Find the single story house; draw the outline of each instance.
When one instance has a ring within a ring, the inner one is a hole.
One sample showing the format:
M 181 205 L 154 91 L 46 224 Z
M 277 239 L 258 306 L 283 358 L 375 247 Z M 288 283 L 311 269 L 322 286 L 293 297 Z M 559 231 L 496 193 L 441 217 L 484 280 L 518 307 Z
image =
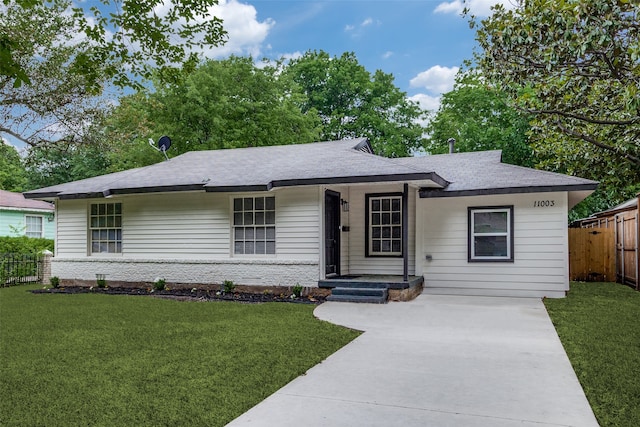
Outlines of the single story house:
M 162 163 L 27 192 L 25 197 L 56 202 L 56 252 L 51 273 L 63 280 L 94 281 L 96 274 L 105 274 L 108 282 L 150 282 L 158 276 L 175 283 L 220 283 L 227 279 L 241 285 L 333 287 L 365 277 L 394 278 L 381 282 L 390 288 L 424 287 L 425 292 L 458 294 L 563 297 L 568 289 L 567 211 L 597 188 L 597 182 L 501 163 L 501 151 L 463 153 L 392 159 L 374 155 L 366 138 L 293 145 L 189 152 Z
M 55 208 L 53 204 L 45 201 L 26 199 L 22 193 L 17 193 L 4 190 L 0 190 L 0 236 L 23 236 L 53 239 L 55 234 L 54 219 L 54 214 Z

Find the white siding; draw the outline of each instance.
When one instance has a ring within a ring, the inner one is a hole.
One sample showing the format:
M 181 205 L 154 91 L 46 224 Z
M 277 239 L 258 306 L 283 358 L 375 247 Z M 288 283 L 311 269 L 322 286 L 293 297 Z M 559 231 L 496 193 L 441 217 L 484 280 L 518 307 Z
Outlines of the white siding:
M 61 200 L 56 203 L 57 210 L 56 213 L 56 248 L 55 253 L 57 258 L 62 258 L 83 256 L 87 256 L 87 209 L 88 203 L 84 200 Z
M 559 296 L 568 288 L 567 196 L 566 192 L 556 193 L 538 193 L 515 195 L 420 199 L 418 203 L 419 233 L 421 238 L 417 243 L 418 259 L 418 274 L 425 274 L 425 288 L 436 288 L 489 290 L 495 294 L 516 295 L 520 292 L 524 294 Z M 514 205 L 514 262 L 467 262 L 468 233 L 468 207 L 491 206 L 501 206 Z M 535 207 L 534 202 L 538 200 L 554 200 L 554 207 Z M 431 261 L 425 259 L 429 255 L 433 257 Z
M 348 262 L 348 274 L 387 274 L 399 275 L 403 274 L 403 257 L 366 257 L 365 224 L 366 209 L 365 198 L 367 194 L 392 193 L 403 191 L 403 184 L 395 184 L 391 185 L 359 186 L 353 186 L 349 192 L 349 222 L 350 230 L 348 238 L 349 255 Z M 409 217 L 409 275 L 415 275 L 415 208 L 417 189 L 409 187 L 408 211 Z
M 123 198 L 123 256 L 130 258 L 148 258 L 159 257 L 182 258 L 213 258 L 228 257 L 230 240 L 229 228 L 229 201 L 228 196 L 201 192 L 197 193 L 158 194 Z
M 303 187 L 279 190 L 275 192 L 276 200 L 276 250 L 278 259 L 303 259 L 319 261 L 320 252 L 320 222 L 321 214 L 318 187 Z
M 299 282 L 305 286 L 317 285 L 319 271 L 321 211 L 318 187 L 283 189 L 268 193 L 213 194 L 205 192 L 137 195 L 109 198 L 108 202 L 122 202 L 122 253 L 89 256 L 87 252 L 88 235 L 87 226 L 87 213 L 90 203 L 108 201 L 103 199 L 58 202 L 58 237 L 54 271 L 63 279 L 93 280 L 97 268 L 114 280 L 125 281 L 148 281 L 162 273 L 168 280 L 189 283 L 206 283 L 233 280 L 240 284 L 296 284 L 295 276 L 299 276 Z M 276 255 L 233 255 L 231 249 L 231 203 L 233 198 L 265 194 L 276 197 Z

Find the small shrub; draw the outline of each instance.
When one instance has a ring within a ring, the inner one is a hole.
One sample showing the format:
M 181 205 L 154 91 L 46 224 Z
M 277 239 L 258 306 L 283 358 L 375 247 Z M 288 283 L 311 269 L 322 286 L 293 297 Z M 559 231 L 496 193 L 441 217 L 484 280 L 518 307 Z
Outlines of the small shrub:
M 97 279 L 96 281 L 98 288 L 106 288 L 107 286 L 106 280 L 104 279 Z
M 302 294 L 303 287 L 299 284 L 297 284 L 292 288 L 293 294 L 296 297 L 300 297 Z
M 164 278 L 156 278 L 153 283 L 153 289 L 157 291 L 165 290 L 166 288 L 166 282 Z
M 13 237 L 2 236 L 0 239 L 0 253 L 31 254 L 36 253 L 40 253 L 44 250 L 54 251 L 54 239 L 36 238 L 30 238 L 25 236 Z
M 56 276 L 54 276 L 50 278 L 50 283 L 53 288 L 59 288 L 60 284 L 60 279 Z
M 226 292 L 232 292 L 235 288 L 236 287 L 233 281 L 229 280 L 224 280 L 223 285 L 223 291 Z

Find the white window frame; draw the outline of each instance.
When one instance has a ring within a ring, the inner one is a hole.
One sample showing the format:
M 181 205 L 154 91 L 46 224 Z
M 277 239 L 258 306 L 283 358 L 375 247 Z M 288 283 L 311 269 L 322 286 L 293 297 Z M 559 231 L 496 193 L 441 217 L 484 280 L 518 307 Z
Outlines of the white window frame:
M 274 195 L 256 194 L 236 195 L 230 198 L 231 249 L 232 256 L 273 257 L 277 253 L 276 230 L 276 199 Z M 262 203 L 256 204 L 257 199 L 262 199 Z
M 366 194 L 366 257 L 403 257 L 403 251 L 403 197 L 402 193 L 383 193 L 379 194 Z M 378 201 L 382 204 L 385 200 L 389 200 L 390 206 L 388 211 L 382 209 L 374 211 L 373 206 L 374 201 Z M 389 250 L 383 250 L 382 245 L 386 241 L 391 245 Z M 380 250 L 375 250 L 374 245 L 374 241 L 380 242 Z M 383 221 L 384 213 L 389 213 L 389 221 Z M 389 236 L 383 236 L 383 229 L 389 229 Z M 379 221 L 374 220 L 374 214 L 380 215 Z M 394 201 L 398 203 L 398 209 L 393 209 Z M 394 216 L 398 218 L 398 223 L 393 222 Z M 392 250 L 395 243 L 397 246 L 397 251 Z M 375 233 L 377 229 L 379 233 Z
M 25 236 L 33 238 L 40 238 L 44 237 L 44 217 L 40 215 L 36 215 L 26 214 L 25 217 Z M 30 233 L 33 234 L 33 232 L 29 230 L 29 220 L 30 218 L 39 219 L 40 226 L 39 235 L 30 235 Z
M 468 262 L 514 262 L 514 235 L 513 231 L 514 223 L 513 205 L 509 206 L 481 207 L 468 207 Z M 475 232 L 475 227 L 476 215 L 481 213 L 506 213 L 506 231 Z M 476 255 L 476 237 L 505 237 L 506 245 L 506 255 L 500 255 L 490 256 Z
M 88 207 L 88 253 L 93 256 L 122 254 L 122 240 L 123 229 L 122 225 L 123 215 L 123 207 L 121 202 L 91 202 Z M 109 210 L 109 206 L 114 207 Z M 104 205 L 104 209 L 100 208 Z

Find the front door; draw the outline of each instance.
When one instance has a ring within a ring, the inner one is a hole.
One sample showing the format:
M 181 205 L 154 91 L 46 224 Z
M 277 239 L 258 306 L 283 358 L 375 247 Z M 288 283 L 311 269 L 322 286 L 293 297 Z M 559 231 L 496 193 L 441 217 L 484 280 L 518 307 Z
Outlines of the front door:
M 325 272 L 326 276 L 339 275 L 340 255 L 340 194 L 326 189 L 325 194 L 325 212 L 324 216 L 325 220 Z

